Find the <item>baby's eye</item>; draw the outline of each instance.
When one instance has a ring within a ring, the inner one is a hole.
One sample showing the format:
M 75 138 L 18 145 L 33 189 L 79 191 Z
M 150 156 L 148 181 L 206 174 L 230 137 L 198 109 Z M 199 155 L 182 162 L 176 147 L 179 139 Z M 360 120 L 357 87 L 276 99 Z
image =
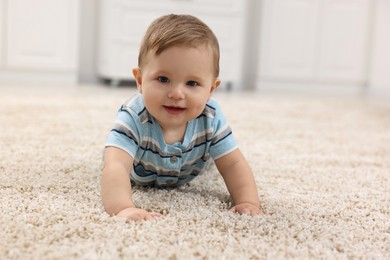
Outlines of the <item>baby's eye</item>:
M 159 82 L 164 83 L 169 83 L 169 79 L 167 77 L 163 76 L 159 76 L 158 79 Z
M 188 81 L 187 84 L 189 86 L 194 87 L 199 85 L 198 82 L 194 81 Z

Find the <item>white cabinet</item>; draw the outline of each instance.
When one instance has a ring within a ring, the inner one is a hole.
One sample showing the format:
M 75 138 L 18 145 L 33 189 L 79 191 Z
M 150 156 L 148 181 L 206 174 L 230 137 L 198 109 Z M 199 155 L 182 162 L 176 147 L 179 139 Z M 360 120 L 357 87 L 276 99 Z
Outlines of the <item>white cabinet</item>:
M 1 13 L 6 15 L 0 17 L 0 23 L 3 23 L 4 31 L 0 31 L 0 43 L 3 47 L 0 49 L 1 55 L 0 80 L 5 81 L 38 81 L 55 80 L 71 82 L 77 80 L 78 48 L 79 4 L 78 0 L 0 0 L 0 9 L 3 9 Z
M 262 24 L 260 32 L 260 45 L 258 74 L 261 81 L 288 81 L 318 83 L 329 83 L 359 85 L 365 84 L 367 79 L 367 69 L 369 40 L 370 10 L 371 1 L 367 0 L 263 0 L 262 11 Z
M 223 83 L 230 83 L 236 88 L 241 87 L 245 29 L 245 24 L 246 0 L 242 1 L 230 0 L 169 0 L 165 1 L 153 0 L 100 0 L 99 15 L 99 23 L 98 73 L 101 78 L 110 79 L 115 84 L 122 80 L 133 80 L 132 68 L 137 66 L 138 54 L 140 43 L 145 32 L 150 23 L 161 15 L 172 13 L 182 14 L 184 13 L 196 16 L 209 25 L 216 35 L 219 41 L 221 51 L 220 72 L 220 77 Z

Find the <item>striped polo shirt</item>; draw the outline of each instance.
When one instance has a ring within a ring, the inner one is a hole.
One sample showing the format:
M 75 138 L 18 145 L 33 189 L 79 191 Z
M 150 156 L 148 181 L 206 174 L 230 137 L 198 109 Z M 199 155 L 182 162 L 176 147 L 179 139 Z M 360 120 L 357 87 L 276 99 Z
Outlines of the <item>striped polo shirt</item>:
M 107 140 L 106 147 L 111 146 L 119 148 L 125 151 L 134 159 L 133 164 L 133 168 L 130 174 L 131 181 L 141 185 L 165 187 L 182 185 L 189 182 L 201 173 L 209 159 L 217 159 L 237 149 L 237 144 L 232 134 L 231 129 L 226 120 L 216 100 L 210 99 L 207 103 L 202 113 L 196 118 L 188 122 L 186 131 L 183 142 L 177 142 L 171 145 L 165 143 L 162 130 L 157 122 L 145 107 L 142 94 L 136 93 L 133 97 L 125 102 L 118 111 L 114 126 L 110 132 Z

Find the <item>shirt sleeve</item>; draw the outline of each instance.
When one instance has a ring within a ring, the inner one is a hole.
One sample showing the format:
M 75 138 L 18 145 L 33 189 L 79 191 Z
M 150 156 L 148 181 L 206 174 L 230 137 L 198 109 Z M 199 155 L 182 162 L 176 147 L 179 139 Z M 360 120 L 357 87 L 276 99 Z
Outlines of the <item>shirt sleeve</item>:
M 227 121 L 227 120 L 223 114 L 219 105 L 216 100 L 212 100 L 208 103 L 215 109 L 214 121 L 213 119 L 214 131 L 213 136 L 211 142 L 210 149 L 210 153 L 211 157 L 215 160 L 233 151 L 238 148 L 237 143 L 233 135 L 232 130 Z
M 116 118 L 114 125 L 109 134 L 107 140 L 105 147 L 116 147 L 123 150 L 127 153 L 134 158 L 139 145 L 140 136 L 139 134 L 137 122 L 140 124 L 137 115 L 134 113 L 132 113 L 122 107 L 118 112 Z

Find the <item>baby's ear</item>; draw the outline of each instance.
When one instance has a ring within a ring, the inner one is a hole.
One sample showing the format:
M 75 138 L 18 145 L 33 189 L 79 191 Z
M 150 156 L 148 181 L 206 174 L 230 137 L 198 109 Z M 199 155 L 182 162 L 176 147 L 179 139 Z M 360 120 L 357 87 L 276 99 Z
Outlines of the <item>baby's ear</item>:
M 132 73 L 133 71 L 133 75 L 136 81 L 138 91 L 141 93 L 142 93 L 142 76 L 141 71 L 139 67 L 135 67 L 137 68 L 133 68 Z
M 220 79 L 216 79 L 213 83 L 213 85 L 211 87 L 210 91 L 210 95 L 209 99 L 210 98 L 212 94 L 220 85 L 221 81 Z

